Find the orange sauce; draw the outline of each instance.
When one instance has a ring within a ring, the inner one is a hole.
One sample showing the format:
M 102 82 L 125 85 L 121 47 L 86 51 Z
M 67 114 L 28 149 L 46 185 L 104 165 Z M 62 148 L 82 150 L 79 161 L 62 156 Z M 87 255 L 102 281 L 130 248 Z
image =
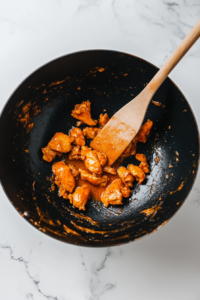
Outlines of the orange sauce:
M 49 87 L 53 86 L 58 85 L 64 82 L 66 80 L 62 80 L 60 81 L 54 82 L 49 85 Z
M 71 215 L 72 215 L 78 218 L 78 219 L 82 219 L 92 224 L 93 225 L 98 226 L 99 224 L 99 222 L 95 221 L 91 218 L 88 216 L 76 213 L 72 211 L 67 207 L 64 208 L 69 211 Z
M 161 106 L 161 103 L 156 101 L 152 100 L 152 103 L 157 106 Z
M 105 71 L 105 68 L 99 68 L 98 71 L 101 72 Z
M 76 228 L 84 232 L 90 233 L 94 233 L 103 234 L 107 233 L 107 231 L 97 231 L 87 228 L 77 225 L 75 222 L 71 221 L 71 222 L 74 226 Z
M 62 237 L 66 237 L 64 236 L 66 235 L 58 231 L 53 230 L 47 227 L 42 227 L 44 228 L 41 227 L 38 229 L 44 232 L 46 232 L 47 231 Z
M 102 234 L 108 234 L 106 235 L 112 234 L 118 232 L 124 231 L 132 227 L 132 224 L 125 226 L 124 227 L 113 230 L 103 231 L 99 231 L 83 227 L 76 224 L 75 222 L 71 221 L 71 224 L 75 226 L 74 227 L 81 231 L 89 233 Z
M 111 184 L 115 179 L 119 178 L 117 174 L 115 175 L 114 175 L 107 173 L 104 172 L 103 175 L 107 175 L 109 178 L 108 184 L 106 187 L 96 186 L 93 185 L 87 181 L 83 180 L 80 178 L 79 177 L 76 181 L 76 185 L 77 187 L 86 184 L 90 187 L 91 192 L 90 193 L 90 198 L 91 196 L 92 200 L 101 201 L 101 197 L 102 193 L 106 190 L 107 186 Z M 65 158 L 65 162 L 68 166 L 68 164 L 72 164 L 78 171 L 80 168 L 88 172 L 89 172 L 85 165 L 83 161 L 78 160 L 69 160 L 67 155 L 67 158 Z M 117 169 L 120 165 L 120 163 L 119 162 L 115 162 L 113 166 L 113 167 Z
M 41 111 L 41 109 L 39 109 L 39 105 L 36 105 L 34 108 L 34 116 L 37 116 Z
M 155 206 L 155 204 L 152 208 L 148 208 L 148 209 L 142 211 L 141 213 L 147 214 L 145 215 L 147 216 L 152 216 L 152 219 L 154 217 L 157 212 L 157 211 L 161 209 L 161 206 Z
M 34 123 L 32 123 L 28 125 L 27 129 L 27 133 L 30 132 L 34 125 Z
M 32 122 L 32 117 L 31 119 L 29 111 L 31 106 L 31 102 L 29 102 L 29 103 L 23 106 L 22 108 L 22 112 L 18 115 L 19 119 L 20 122 L 24 124 L 24 126 L 27 130 L 27 133 L 30 132 L 34 125 L 35 124 L 30 122 Z
M 63 225 L 64 230 L 69 234 L 80 235 L 80 234 L 66 226 L 67 225 Z
M 145 213 L 146 215 L 147 216 L 152 215 L 154 211 L 154 208 L 149 208 L 147 209 L 142 211 L 142 213 Z
M 161 107 L 162 109 L 165 108 L 165 105 L 163 105 L 159 102 L 152 100 L 152 103 L 157 106 Z M 168 126 L 170 127 L 172 126 Z M 169 129 L 170 129 L 171 128 L 169 128 Z
M 184 180 L 183 183 L 182 181 L 180 185 L 175 191 L 171 191 L 170 194 L 172 194 L 176 192 L 181 190 L 182 189 L 184 185 Z

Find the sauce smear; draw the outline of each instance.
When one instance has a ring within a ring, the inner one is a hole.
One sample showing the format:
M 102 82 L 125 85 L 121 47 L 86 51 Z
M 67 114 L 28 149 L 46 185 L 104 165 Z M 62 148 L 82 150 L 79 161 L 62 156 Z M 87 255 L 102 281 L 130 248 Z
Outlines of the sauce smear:
M 106 175 L 110 178 L 106 187 L 102 187 L 98 185 L 96 186 L 92 185 L 92 184 L 85 180 L 83 180 L 79 177 L 76 181 L 76 187 L 86 184 L 90 187 L 91 193 L 90 191 L 91 198 L 92 200 L 101 201 L 101 195 L 112 182 L 113 181 L 119 177 L 117 174 L 115 175 L 104 172 L 103 175 Z M 72 164 L 78 171 L 80 168 L 90 173 L 90 172 L 86 167 L 84 162 L 79 160 L 69 160 L 67 155 L 67 157 L 65 157 L 65 162 L 67 165 Z M 117 169 L 121 164 L 120 162 L 116 161 L 113 165 L 112 167 L 116 169 L 117 171 Z

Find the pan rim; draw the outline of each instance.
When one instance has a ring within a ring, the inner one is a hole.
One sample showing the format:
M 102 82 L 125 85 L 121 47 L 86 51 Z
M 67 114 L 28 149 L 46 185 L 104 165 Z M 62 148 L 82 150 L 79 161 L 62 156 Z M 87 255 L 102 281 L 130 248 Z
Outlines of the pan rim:
M 96 248 L 111 247 L 128 244 L 128 243 L 136 241 L 156 231 L 165 225 L 179 210 L 185 202 L 194 186 L 197 176 L 199 167 L 200 147 L 200 137 L 198 124 L 194 113 L 189 102 L 183 93 L 174 81 L 168 76 L 168 78 L 175 87 L 180 93 L 186 102 L 189 107 L 192 114 L 197 131 L 198 135 L 198 143 L 199 147 L 198 156 L 198 163 L 195 176 L 192 184 L 189 190 L 187 195 L 182 202 L 182 203 L 173 215 L 167 220 L 163 222 L 163 226 L 162 224 L 155 229 L 148 233 L 132 240 L 122 242 L 106 245 L 75 244 L 75 243 L 69 241 L 65 241 L 52 236 L 45 232 L 41 231 L 36 227 L 28 219 L 21 217 L 39 232 L 38 231 L 53 239 L 63 243 L 68 244 L 75 246 L 78 246 L 92 248 L 90 247 Z M 36 72 L 48 65 L 59 60 L 61 60 L 65 57 L 81 53 L 88 52 L 98 52 L 102 51 L 116 53 L 131 56 L 141 60 L 155 68 L 158 72 L 159 68 L 157 66 L 146 60 L 138 56 L 129 53 L 116 50 L 104 49 L 90 49 L 88 50 L 81 50 L 69 53 L 56 58 L 48 62 L 36 69 L 30 74 L 17 86 L 8 99 L 4 104 L 2 109 L 0 113 L 0 128 L 1 126 L 1 118 L 4 113 L 9 102 L 12 98 L 15 93 L 24 82 Z M 0 171 L 0 182 L 3 190 L 11 205 L 18 213 L 21 216 L 20 212 L 18 211 L 13 203 L 9 197 L 6 190 L 4 189 L 2 172 Z M 0 169 L 1 170 L 1 165 Z

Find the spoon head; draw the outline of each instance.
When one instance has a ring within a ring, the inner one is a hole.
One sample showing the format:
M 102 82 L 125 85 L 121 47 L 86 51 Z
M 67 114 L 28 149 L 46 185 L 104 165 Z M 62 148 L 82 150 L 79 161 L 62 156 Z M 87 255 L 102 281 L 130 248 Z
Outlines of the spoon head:
M 152 95 L 147 86 L 142 92 L 131 101 L 120 109 L 110 120 L 97 136 L 95 138 L 90 145 L 94 149 L 98 151 L 106 154 L 108 158 L 108 164 L 111 165 L 116 161 L 133 139 L 136 135 L 140 128 L 144 119 L 149 102 L 151 99 Z
M 129 125 L 122 121 L 115 115 L 115 116 L 110 119 L 110 120 L 102 130 L 91 143 L 90 146 L 97 151 L 102 152 L 106 154 L 108 159 L 108 164 L 111 165 L 114 163 L 126 148 L 129 144 L 130 142 L 135 136 L 137 132 Z

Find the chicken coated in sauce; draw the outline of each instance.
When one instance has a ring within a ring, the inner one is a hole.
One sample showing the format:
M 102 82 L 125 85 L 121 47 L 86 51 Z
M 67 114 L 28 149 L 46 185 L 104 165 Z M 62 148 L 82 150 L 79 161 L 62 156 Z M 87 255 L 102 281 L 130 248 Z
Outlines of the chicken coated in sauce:
M 99 121 L 99 125 L 103 127 L 106 125 L 110 118 L 109 117 L 107 113 L 103 114 L 105 115 L 101 114 L 100 113 Z
M 94 175 L 89 173 L 82 169 L 79 169 L 80 175 L 82 180 L 85 180 L 89 182 L 93 185 L 100 185 L 101 187 L 105 187 L 107 184 L 109 179 L 108 176 L 104 175 L 101 177 L 97 177 Z
M 75 118 L 79 120 L 84 122 L 86 124 L 90 126 L 95 126 L 97 123 L 97 121 L 92 119 L 91 116 L 91 103 L 88 99 L 87 101 L 84 102 L 84 101 L 80 104 L 76 104 L 74 110 L 72 110 L 72 114 L 71 115 Z
M 138 140 L 136 137 L 132 140 L 131 144 L 132 142 L 132 147 L 130 153 L 131 157 L 133 155 L 136 155 L 137 148 L 137 144 Z
M 101 128 L 91 127 L 86 127 L 83 131 L 84 136 L 88 139 L 94 139 L 101 130 Z
M 141 162 L 139 167 L 132 164 L 128 165 L 128 169 L 122 166 L 117 170 L 107 165 L 107 155 L 94 150 L 86 146 L 85 145 L 85 138 L 90 139 L 94 139 L 98 133 L 102 130 L 102 128 L 92 127 L 86 127 L 83 131 L 77 127 L 72 128 L 68 136 L 60 132 L 56 133 L 46 147 L 42 149 L 43 155 L 43 159 L 50 162 L 54 159 L 56 155 L 62 155 L 62 153 L 70 152 L 69 155 L 69 160 L 83 160 L 86 167 L 91 173 L 88 172 L 82 169 L 77 170 L 73 165 L 69 164 L 68 166 L 62 161 L 54 164 L 51 169 L 55 175 L 55 183 L 59 189 L 59 196 L 65 199 L 69 199 L 71 204 L 83 211 L 90 195 L 90 186 L 93 190 L 93 186 L 85 184 L 79 188 L 78 186 L 73 194 L 75 187 L 75 178 L 78 179 L 80 173 L 80 179 L 86 181 L 95 186 L 106 187 L 110 178 L 104 174 L 102 177 L 103 171 L 114 175 L 118 174 L 119 178 L 111 182 L 111 183 L 101 195 L 101 200 L 107 208 L 108 204 L 117 205 L 123 204 L 123 197 L 129 197 L 131 193 L 130 187 L 132 187 L 134 179 L 136 179 L 140 185 L 146 177 L 145 173 L 149 173 L 149 167 L 145 155 L 141 154 L 136 154 L 137 144 L 138 141 L 145 143 L 148 135 L 153 125 L 152 121 L 148 120 L 140 129 L 136 137 L 131 142 L 121 155 L 121 158 L 127 157 L 133 155 Z M 90 100 L 77 104 L 72 112 L 72 116 L 78 120 L 79 125 L 83 122 L 91 126 L 95 126 L 98 123 L 91 118 L 91 105 Z M 99 115 L 99 126 L 104 127 L 109 120 L 107 113 Z M 24 114 L 29 112 L 25 109 Z
M 45 161 L 50 162 L 57 156 L 55 155 L 61 156 L 62 153 L 65 153 L 70 151 L 71 149 L 71 140 L 68 135 L 59 132 L 54 135 L 54 136 L 51 140 L 46 147 L 42 148 L 43 158 Z
M 74 177 L 76 178 L 77 176 L 78 178 L 79 172 L 73 165 L 70 164 L 68 165 L 73 176 Z
M 130 143 L 126 149 L 124 151 L 121 156 L 124 157 L 128 157 L 136 154 L 137 146 L 137 142 L 138 142 L 136 138 L 134 138 Z
M 137 160 L 139 160 L 141 162 L 139 166 L 144 172 L 145 173 L 149 173 L 149 165 L 148 165 L 146 156 L 143 154 L 136 154 L 136 156 L 135 156 Z
M 73 194 L 69 194 L 68 197 L 72 205 L 80 210 L 84 210 L 85 212 L 85 206 L 89 198 L 90 192 L 90 187 L 88 185 L 84 185 L 80 187 L 77 187 L 74 193 Z
M 102 168 L 101 164 L 97 155 L 96 151 L 95 151 L 90 148 L 86 146 L 82 146 L 81 151 L 81 158 L 84 162 L 87 169 L 91 171 L 93 173 L 97 175 L 101 175 L 103 171 Z
M 95 151 L 97 155 L 100 162 L 101 166 L 105 166 L 107 162 L 107 158 L 106 154 L 101 152 Z
M 103 169 L 104 172 L 115 175 L 116 173 L 116 169 L 114 169 L 114 168 L 107 165 L 105 165 Z
M 57 156 L 55 155 L 61 156 L 61 153 L 55 151 L 50 148 L 48 144 L 46 147 L 42 148 L 43 157 L 43 161 L 44 160 L 48 162 L 50 162 Z
M 71 149 L 71 140 L 69 136 L 61 132 L 57 132 L 48 144 L 48 145 L 52 150 L 57 151 L 61 153 L 66 153 L 70 151 Z
M 147 138 L 153 125 L 153 122 L 148 119 L 148 120 L 140 129 L 136 137 L 138 141 L 145 143 L 146 143 Z
M 132 147 L 132 140 L 129 145 L 127 147 L 123 152 L 122 155 L 126 157 L 130 156 L 132 154 L 130 154 Z
M 76 125 L 79 127 L 80 126 L 83 124 L 83 121 L 77 121 Z
M 72 148 L 69 154 L 69 160 L 81 160 L 81 150 L 80 146 L 72 146 Z
M 138 182 L 140 184 L 145 180 L 146 176 L 142 169 L 139 167 L 132 164 L 131 163 L 128 167 L 128 169 L 132 174 Z
M 69 167 L 62 161 L 55 163 L 52 167 L 52 171 L 55 175 L 55 182 L 59 189 L 59 197 L 63 196 L 64 194 L 64 198 L 67 199 L 67 192 L 72 193 L 75 187 L 75 179 L 72 174 Z
M 125 197 L 129 197 L 131 194 L 131 190 L 124 186 L 124 185 L 121 179 L 116 179 L 107 187 L 106 191 L 102 194 L 101 198 L 102 204 L 103 202 L 105 206 L 108 207 L 108 205 L 121 205 L 123 204 L 122 199 L 123 201 L 123 196 Z
M 76 145 L 83 146 L 85 145 L 85 138 L 81 129 L 76 127 L 74 127 L 69 133 L 72 143 Z
M 133 181 L 135 180 L 133 176 L 129 170 L 127 170 L 124 166 L 120 166 L 122 167 L 119 167 L 117 171 L 118 175 L 121 179 L 124 184 L 129 187 L 133 187 Z
M 132 193 L 128 186 L 123 186 L 121 189 L 121 190 L 123 197 L 127 198 L 130 197 L 131 193 Z

